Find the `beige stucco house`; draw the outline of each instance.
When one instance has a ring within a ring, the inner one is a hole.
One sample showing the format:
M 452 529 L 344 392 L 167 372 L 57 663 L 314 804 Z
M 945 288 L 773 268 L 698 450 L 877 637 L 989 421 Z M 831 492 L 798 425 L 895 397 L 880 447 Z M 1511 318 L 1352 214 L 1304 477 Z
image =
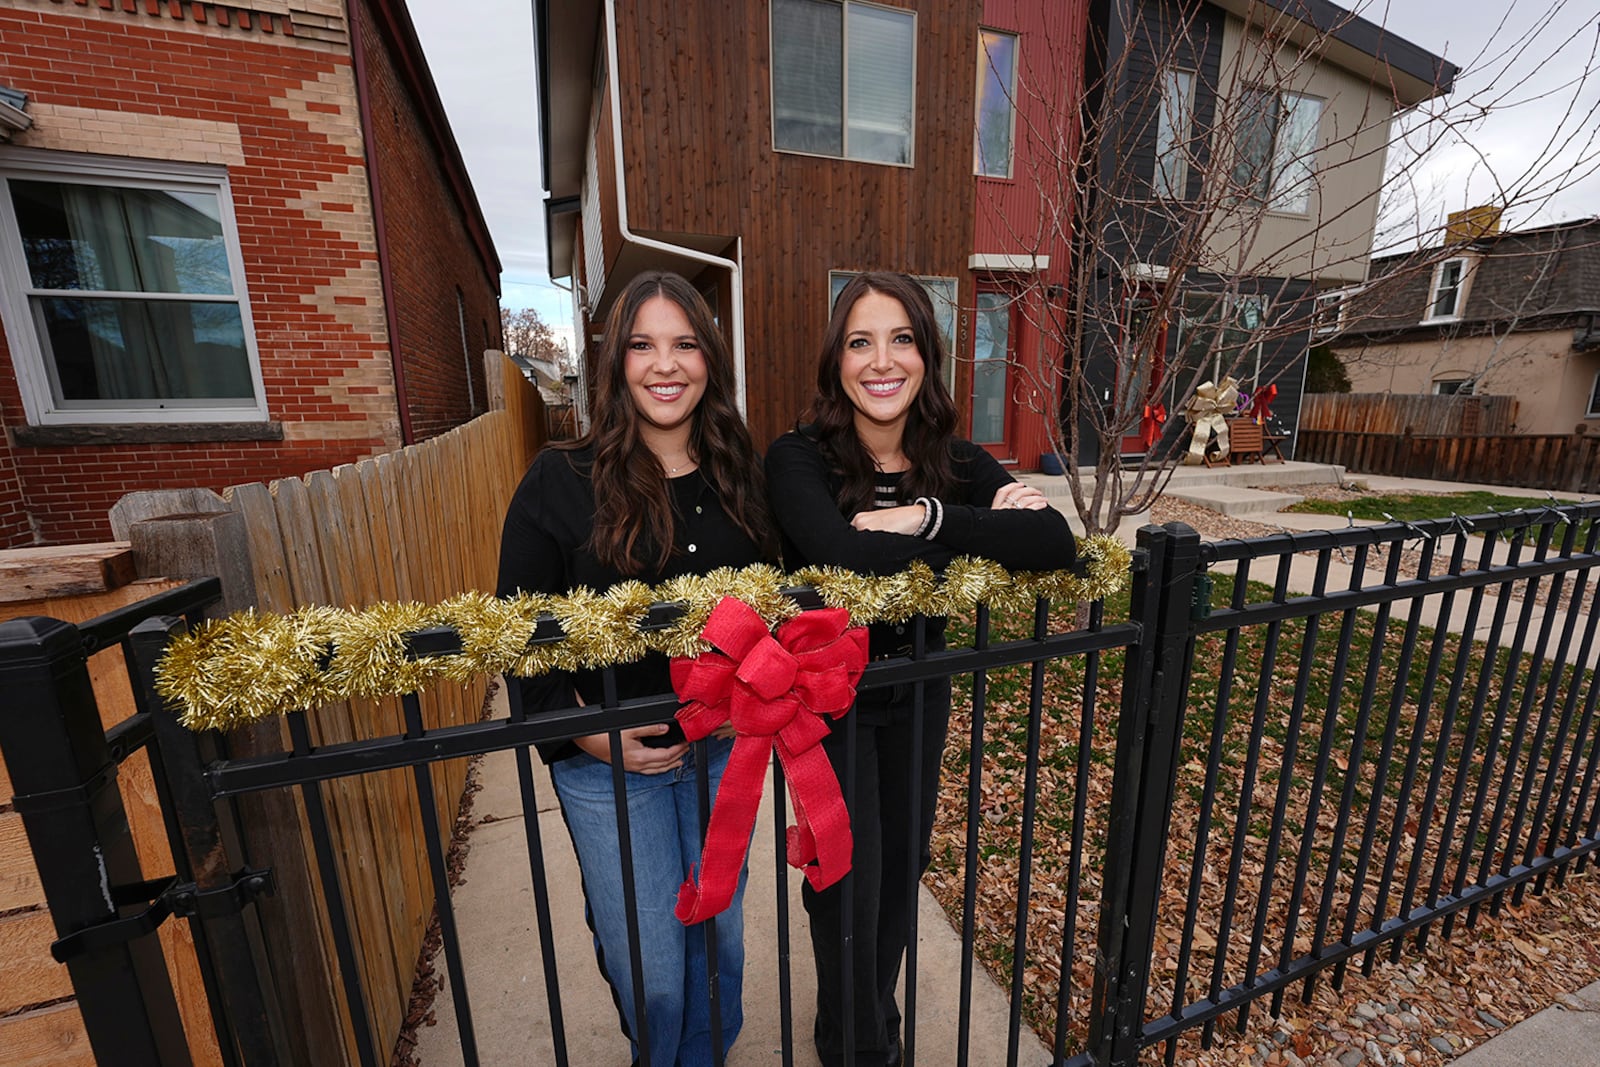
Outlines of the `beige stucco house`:
M 1499 233 L 1491 223 L 1474 239 L 1373 261 L 1370 286 L 1324 295 L 1316 330 L 1344 362 L 1355 392 L 1510 395 L 1518 399 L 1517 431 L 1532 434 L 1566 434 L 1582 424 L 1587 432 L 1600 431 L 1600 221 L 1600 217 Z

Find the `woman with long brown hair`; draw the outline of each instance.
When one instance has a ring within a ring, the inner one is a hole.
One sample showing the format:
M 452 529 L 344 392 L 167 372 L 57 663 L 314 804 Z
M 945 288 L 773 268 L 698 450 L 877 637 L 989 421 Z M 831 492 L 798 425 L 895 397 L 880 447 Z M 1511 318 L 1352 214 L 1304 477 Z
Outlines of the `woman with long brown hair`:
M 735 405 L 732 360 L 707 305 L 691 285 L 675 273 L 651 272 L 631 280 L 612 309 L 599 356 L 592 428 L 577 442 L 549 446 L 538 455 L 511 501 L 502 536 L 499 595 L 606 588 L 628 578 L 655 584 L 679 575 L 770 560 L 775 556 L 756 451 Z M 709 961 L 702 929 L 684 927 L 672 914 L 678 891 L 702 847 L 694 751 L 675 721 L 619 731 L 635 884 L 645 1009 L 642 1020 L 636 1012 L 609 734 L 594 734 L 542 747 L 580 864 L 588 914 L 602 971 L 610 983 L 636 1058 L 644 1044 L 653 1064 L 701 1065 L 715 1062 L 709 974 L 717 974 L 722 1052 L 731 1046 L 742 1025 L 742 884 L 731 905 L 716 917 L 717 959 Z M 607 692 L 601 670 L 584 670 L 519 680 L 520 697 L 529 714 L 672 692 L 667 660 L 654 653 L 644 660 L 613 668 L 615 691 Z M 706 768 L 714 794 L 732 747 L 727 735 L 706 741 Z
M 766 461 L 769 498 L 789 567 L 830 564 L 872 574 L 894 574 L 919 559 L 938 569 L 956 555 L 980 555 L 1013 569 L 1042 570 L 1071 566 L 1076 545 L 1064 519 L 1037 490 L 1018 483 L 984 450 L 953 435 L 958 415 L 942 377 L 946 356 L 930 300 L 920 284 L 903 274 L 871 273 L 854 277 L 839 295 L 823 339 L 811 423 L 786 434 L 771 446 Z M 922 683 L 919 740 L 917 687 L 906 684 L 866 691 L 823 743 L 850 805 L 854 849 L 850 876 L 820 893 L 803 886 L 819 983 L 814 1042 L 825 1067 L 845 1062 L 850 1048 L 859 1067 L 898 1064 L 903 1049 L 895 989 L 908 939 L 916 884 L 931 859 L 929 845 L 951 697 L 948 680 Z M 870 628 L 870 651 L 874 658 L 911 654 L 917 625 L 923 625 L 926 651 L 943 649 L 944 618 Z M 908 858 L 915 841 L 919 860 Z

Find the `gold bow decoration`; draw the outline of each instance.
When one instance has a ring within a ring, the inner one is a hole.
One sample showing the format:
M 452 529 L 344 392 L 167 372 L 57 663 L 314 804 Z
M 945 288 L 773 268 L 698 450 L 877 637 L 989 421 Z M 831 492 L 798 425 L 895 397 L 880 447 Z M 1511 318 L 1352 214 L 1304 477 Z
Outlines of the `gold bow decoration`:
M 1226 375 L 1221 382 L 1206 381 L 1199 386 L 1183 412 L 1192 425 L 1192 431 L 1189 449 L 1184 462 L 1191 465 L 1203 463 L 1209 443 L 1215 438 L 1221 456 L 1226 457 L 1229 452 L 1229 438 L 1226 416 L 1233 413 L 1237 405 L 1239 393 L 1236 379 Z

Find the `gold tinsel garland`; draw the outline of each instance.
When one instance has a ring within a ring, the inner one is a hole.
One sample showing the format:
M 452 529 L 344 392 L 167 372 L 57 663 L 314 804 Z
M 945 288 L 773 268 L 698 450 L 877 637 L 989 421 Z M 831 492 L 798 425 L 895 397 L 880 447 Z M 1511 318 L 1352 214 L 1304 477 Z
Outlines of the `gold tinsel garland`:
M 462 594 L 431 607 L 418 603 L 381 603 L 360 611 L 308 606 L 285 616 L 245 612 L 203 624 L 172 642 L 156 669 L 157 691 L 183 708 L 182 723 L 193 729 L 229 729 L 248 722 L 353 697 L 378 697 L 417 691 L 437 681 L 465 682 L 483 674 L 539 675 L 550 671 L 624 664 L 655 650 L 670 656 L 693 656 L 710 648 L 699 635 L 712 609 L 727 595 L 746 602 L 772 627 L 800 611 L 780 590 L 793 585 L 812 585 L 826 605 L 849 609 L 854 623 L 899 622 L 918 614 L 950 616 L 985 601 L 998 611 L 1024 609 L 1042 595 L 1056 601 L 1099 600 L 1125 587 L 1131 564 L 1131 552 L 1113 537 L 1094 536 L 1079 543 L 1087 573 L 1081 576 L 1066 571 L 1010 573 L 991 561 L 969 557 L 952 560 L 941 576 L 919 561 L 894 576 L 865 576 L 835 567 L 811 567 L 789 575 L 766 564 L 683 576 L 653 587 L 637 581 L 622 582 L 602 594 L 581 588 L 566 595 L 523 595 L 502 600 L 483 593 Z M 409 659 L 406 654 L 406 634 L 433 627 L 454 627 L 462 639 L 460 654 Z M 685 606 L 681 618 L 649 633 L 638 629 L 652 603 L 675 602 Z M 528 647 L 541 614 L 560 620 L 565 637 Z

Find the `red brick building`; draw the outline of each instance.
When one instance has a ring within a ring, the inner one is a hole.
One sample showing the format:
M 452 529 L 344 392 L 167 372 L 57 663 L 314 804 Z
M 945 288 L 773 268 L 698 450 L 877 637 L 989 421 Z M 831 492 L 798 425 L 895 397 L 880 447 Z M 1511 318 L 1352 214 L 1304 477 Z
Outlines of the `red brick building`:
M 0 0 L 0 430 L 0 548 L 106 539 L 109 507 L 126 491 L 262 481 L 353 461 L 443 432 L 484 410 L 483 350 L 499 346 L 498 260 L 402 0 L 250 0 L 232 5 L 154 0 Z

